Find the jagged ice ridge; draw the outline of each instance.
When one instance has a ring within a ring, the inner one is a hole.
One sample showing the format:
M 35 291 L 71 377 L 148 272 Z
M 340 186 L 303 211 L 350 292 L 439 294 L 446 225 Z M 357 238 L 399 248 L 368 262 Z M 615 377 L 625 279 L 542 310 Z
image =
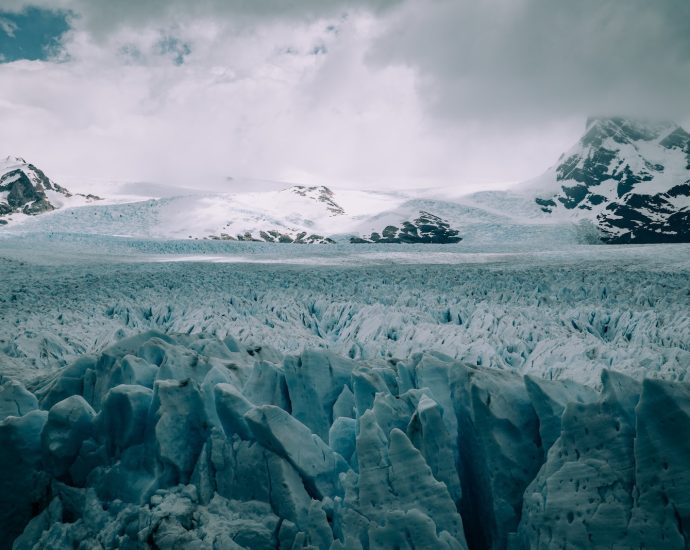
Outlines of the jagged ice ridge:
M 24 548 L 317 548 L 321 549 L 631 547 L 685 548 L 690 518 L 690 471 L 687 466 L 690 425 L 690 390 L 685 383 L 647 379 L 641 383 L 614 371 L 603 370 L 600 391 L 568 381 L 549 381 L 512 372 L 471 366 L 438 353 L 416 354 L 405 360 L 354 361 L 326 351 L 306 350 L 298 356 L 282 356 L 268 348 L 246 348 L 233 339 L 148 332 L 123 340 L 98 355 L 85 356 L 30 389 L 9 381 L 1 385 L 0 528 L 5 535 L 2 547 Z

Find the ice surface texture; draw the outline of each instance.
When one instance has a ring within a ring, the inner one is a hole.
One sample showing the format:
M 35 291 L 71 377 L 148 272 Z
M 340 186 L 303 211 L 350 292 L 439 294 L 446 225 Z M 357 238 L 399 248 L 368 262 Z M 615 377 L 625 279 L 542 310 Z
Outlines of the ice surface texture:
M 510 249 L 492 253 L 459 247 L 456 252 L 432 247 L 392 253 L 372 245 L 317 247 L 285 257 L 278 248 L 242 247 L 245 264 L 237 263 L 238 248 L 219 243 L 185 243 L 76 238 L 57 237 L 0 240 L 0 531 L 4 547 L 27 548 L 421 548 L 686 547 L 690 532 L 689 477 L 690 396 L 685 381 L 690 363 L 688 246 L 574 248 L 536 253 Z M 215 255 L 224 263 L 172 262 L 169 253 Z
M 281 353 L 322 348 L 356 359 L 403 358 L 420 351 L 437 350 L 472 365 L 512 369 L 546 378 L 571 378 L 597 387 L 602 368 L 613 368 L 638 378 L 644 375 L 683 380 L 690 366 L 690 247 L 683 245 L 648 247 L 586 247 L 542 253 L 453 253 L 432 245 L 421 245 L 407 256 L 368 245 L 331 246 L 317 256 L 308 253 L 318 247 L 297 247 L 303 255 L 275 256 L 286 248 L 252 248 L 248 242 L 242 249 L 252 262 L 294 261 L 303 265 L 178 262 L 143 262 L 152 256 L 115 249 L 108 258 L 84 257 L 84 251 L 106 249 L 105 241 L 80 242 L 78 252 L 60 242 L 28 240 L 16 242 L 17 255 L 9 260 L 10 243 L 0 240 L 0 374 L 23 379 L 70 363 L 83 354 L 99 352 L 122 337 L 153 329 L 165 332 L 236 336 L 244 344 L 260 346 L 268 342 Z M 198 257 L 221 255 L 221 251 L 240 250 L 210 243 L 208 248 L 181 248 L 180 252 L 197 250 Z M 172 251 L 173 243 L 138 243 L 147 250 Z M 153 373 L 137 370 L 138 384 Z M 414 261 L 444 262 L 448 265 L 415 265 Z M 138 365 L 128 363 L 118 375 L 123 376 Z M 315 432 L 326 439 L 323 425 Z M 342 265 L 313 265 L 337 261 Z
M 0 527 L 3 548 L 231 548 L 406 549 L 640 547 L 685 548 L 690 531 L 690 385 L 646 378 L 642 383 L 615 371 L 603 370 L 600 391 L 568 381 L 549 381 L 512 372 L 469 365 L 439 353 L 415 354 L 405 360 L 351 360 L 320 349 L 284 356 L 267 347 L 246 347 L 235 339 L 147 332 L 122 340 L 97 355 L 85 356 L 34 385 L 33 393 L 8 380 L 1 387 L 3 418 L 0 422 Z

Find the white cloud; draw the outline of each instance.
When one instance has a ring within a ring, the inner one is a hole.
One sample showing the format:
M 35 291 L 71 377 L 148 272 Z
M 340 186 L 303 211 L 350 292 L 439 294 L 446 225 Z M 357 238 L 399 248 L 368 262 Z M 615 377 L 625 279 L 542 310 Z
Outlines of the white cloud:
M 6 18 L 0 17 L 0 30 L 10 38 L 14 38 L 17 27 L 16 23 Z
M 423 7 L 411 1 L 391 17 L 380 39 L 372 48 L 371 60 L 383 67 L 398 63 L 413 68 L 419 76 L 425 94 L 430 97 L 432 110 L 441 118 L 458 120 L 500 120 L 505 126 L 537 124 L 563 116 L 615 113 L 619 114 L 681 117 L 689 115 L 687 96 L 690 91 L 690 3 L 684 0 L 486 0 L 436 0 Z
M 64 45 L 70 60 L 64 63 L 18 62 L 0 67 L 0 83 L 5 101 L 0 110 L 5 124 L 1 148 L 19 152 L 72 181 L 82 171 L 89 177 L 97 173 L 120 179 L 163 180 L 182 185 L 213 186 L 227 175 L 333 183 L 348 182 L 378 186 L 415 183 L 422 177 L 409 150 L 428 151 L 433 140 L 426 136 L 427 145 L 417 145 L 423 130 L 411 72 L 403 67 L 372 71 L 362 61 L 374 23 L 370 16 L 361 14 L 343 19 L 323 20 L 298 25 L 280 22 L 239 30 L 205 19 L 167 29 L 119 30 L 103 41 L 94 41 L 90 32 L 72 31 Z M 190 45 L 180 66 L 159 46 L 161 38 L 174 35 L 176 42 Z
M 3 121 L 0 155 L 17 154 L 28 157 L 64 183 L 83 184 L 96 178 L 164 182 L 191 187 L 218 187 L 229 176 L 386 188 L 401 186 L 456 185 L 473 190 L 493 181 L 521 180 L 538 174 L 577 138 L 591 109 L 612 107 L 604 100 L 611 90 L 618 90 L 618 104 L 672 105 L 672 101 L 645 85 L 639 94 L 620 91 L 645 77 L 661 79 L 673 63 L 665 61 L 650 68 L 644 46 L 624 37 L 625 23 L 608 21 L 606 29 L 633 51 L 602 48 L 610 41 L 596 34 L 597 22 L 585 20 L 573 9 L 537 11 L 539 0 L 490 0 L 482 4 L 445 0 L 428 2 L 294 1 L 123 2 L 117 3 L 80 0 L 46 0 L 46 5 L 73 10 L 73 30 L 65 36 L 62 62 L 17 62 L 0 65 L 0 115 Z M 645 22 L 632 26 L 647 39 L 673 27 L 664 15 L 654 20 L 647 9 Z M 669 98 L 684 87 L 683 75 L 666 78 Z M 625 67 L 633 54 L 640 58 L 639 72 L 633 74 Z M 685 42 L 663 42 L 677 58 Z M 608 75 L 617 62 L 624 65 L 618 73 Z M 600 73 L 606 85 L 596 86 Z

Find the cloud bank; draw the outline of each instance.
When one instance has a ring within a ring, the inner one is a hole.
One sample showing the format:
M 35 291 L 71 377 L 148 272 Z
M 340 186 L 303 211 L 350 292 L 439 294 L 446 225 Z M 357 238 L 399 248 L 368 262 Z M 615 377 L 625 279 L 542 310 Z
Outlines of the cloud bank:
M 428 10 L 410 2 L 392 18 L 382 36 L 373 47 L 371 55 L 382 67 L 395 63 L 413 67 L 421 78 L 423 89 L 439 116 L 466 119 L 505 118 L 540 122 L 546 118 L 602 112 L 620 112 L 635 116 L 687 116 L 690 87 L 690 3 L 682 0 L 664 0 L 652 2 L 640 0 L 488 0 L 481 2 L 466 0 L 441 0 Z
M 31 5 L 65 12 L 71 29 L 60 37 L 60 46 L 41 61 L 19 60 L 0 64 L 0 153 L 25 155 L 67 184 L 107 186 L 108 180 L 154 181 L 199 188 L 227 188 L 229 176 L 376 188 L 447 185 L 471 191 L 496 182 L 526 179 L 539 173 L 578 137 L 589 114 L 620 114 L 674 118 L 685 123 L 688 117 L 687 95 L 690 90 L 690 4 L 681 0 L 578 0 L 511 0 L 349 1 L 295 0 L 169 1 L 41 0 Z M 22 12 L 25 2 L 9 0 L 0 21 Z

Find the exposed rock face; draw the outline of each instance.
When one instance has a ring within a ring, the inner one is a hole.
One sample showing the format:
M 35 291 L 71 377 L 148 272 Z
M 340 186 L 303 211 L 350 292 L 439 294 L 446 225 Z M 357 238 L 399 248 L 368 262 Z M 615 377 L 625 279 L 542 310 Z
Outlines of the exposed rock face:
M 621 244 L 628 243 L 645 243 L 686 242 L 690 241 L 690 208 L 684 208 L 678 209 L 675 204 L 675 199 L 690 199 L 690 179 L 685 183 L 674 187 L 667 192 L 653 195 L 630 194 L 624 204 L 613 203 L 606 208 L 611 212 L 605 215 L 604 219 L 606 224 L 611 227 L 614 232 L 622 231 L 619 235 L 604 237 L 608 242 Z
M 0 214 L 8 214 L 14 212 L 22 212 L 26 214 L 39 214 L 43 212 L 53 210 L 54 208 L 47 198 L 45 192 L 45 188 L 41 182 L 32 182 L 24 171 L 17 169 L 6 173 L 0 177 L 0 192 L 7 192 L 5 204 L 0 204 Z
M 18 157 L 8 157 L 0 162 L 0 216 L 16 213 L 21 213 L 29 215 L 35 215 L 54 210 L 55 206 L 50 201 L 46 193 L 47 191 L 59 194 L 65 197 L 71 197 L 70 193 L 64 188 L 54 183 L 39 169 L 35 166 Z
M 350 238 L 352 243 L 416 243 L 439 244 L 450 244 L 459 242 L 463 239 L 458 236 L 459 231 L 451 228 L 449 223 L 441 218 L 428 212 L 420 211 L 419 217 L 411 221 L 403 221 L 400 227 L 391 225 L 385 227 L 380 233 L 374 232 L 367 236 Z
M 560 188 L 556 195 L 539 197 L 535 200 L 544 212 L 570 211 L 572 216 L 590 219 L 596 223 L 603 233 L 603 240 L 612 243 L 690 242 L 690 135 L 683 128 L 671 123 L 650 123 L 614 117 L 589 120 L 586 133 L 577 145 L 570 150 L 552 170 L 554 179 Z
M 297 185 L 289 188 L 289 191 L 301 196 L 312 198 L 312 199 L 325 204 L 332 216 L 344 214 L 345 210 L 338 204 L 334 201 L 334 194 L 332 190 L 325 186 L 307 186 Z
M 254 242 L 261 242 L 291 244 L 335 244 L 333 239 L 316 234 L 309 234 L 303 231 L 297 232 L 293 231 L 289 232 L 274 230 L 262 230 L 257 233 L 248 231 L 242 234 L 239 234 L 234 237 L 226 233 L 222 233 L 219 235 L 209 235 L 208 239 L 215 240 L 232 240 Z
M 3 384 L 0 457 L 0 548 L 72 548 L 87 540 L 95 548 L 316 548 L 320 549 L 465 548 L 643 547 L 686 548 L 690 530 L 690 387 L 685 383 L 650 380 L 641 382 L 604 370 L 599 391 L 569 382 L 524 378 L 517 373 L 468 366 L 437 353 L 418 354 L 404 361 L 352 361 L 319 350 L 282 358 L 267 348 L 259 354 L 228 337 L 224 342 L 199 336 L 147 333 L 121 341 L 96 357 L 86 357 L 34 387 L 35 396 L 17 384 Z
M 254 238 L 250 233 L 248 239 L 246 233 L 244 236 L 238 235 L 238 240 L 250 240 L 277 243 L 302 244 L 333 244 L 335 241 L 327 237 L 316 234 L 309 234 L 306 232 L 299 232 L 292 234 L 275 230 L 259 231 L 259 238 Z

